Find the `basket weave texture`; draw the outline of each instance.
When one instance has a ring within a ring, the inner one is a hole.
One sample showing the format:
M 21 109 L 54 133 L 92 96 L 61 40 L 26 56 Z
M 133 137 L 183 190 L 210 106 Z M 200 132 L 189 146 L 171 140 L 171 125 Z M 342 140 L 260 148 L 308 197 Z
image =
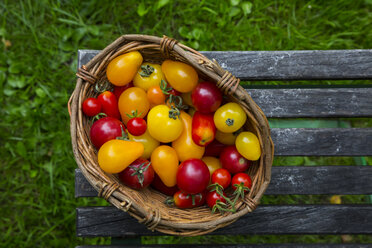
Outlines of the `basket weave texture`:
M 86 178 L 97 191 L 99 196 L 104 198 L 119 209 L 125 211 L 152 230 L 174 235 L 191 236 L 206 234 L 232 223 L 242 216 L 252 211 L 256 208 L 270 181 L 274 147 L 270 135 L 270 130 L 268 122 L 263 112 L 255 103 L 250 96 L 239 84 L 239 80 L 230 73 L 221 68 L 216 61 L 212 61 L 196 51 L 168 37 L 159 37 L 143 35 L 123 35 L 103 50 L 90 61 L 79 69 L 76 87 L 71 96 L 68 106 L 71 119 L 70 127 L 73 151 L 77 164 Z M 91 123 L 89 119 L 83 115 L 81 107 L 84 100 L 89 97 L 95 97 L 94 84 L 106 82 L 106 67 L 111 60 L 122 54 L 137 50 L 142 54 L 144 61 L 161 64 L 165 59 L 170 59 L 184 62 L 194 67 L 198 72 L 200 78 L 214 82 L 231 101 L 239 103 L 245 111 L 248 117 L 244 129 L 254 132 L 260 141 L 262 153 L 261 158 L 253 163 L 248 172 L 252 178 L 252 187 L 250 192 L 246 195 L 244 200 L 239 200 L 236 206 L 237 211 L 233 213 L 227 212 L 223 214 L 217 213 L 212 214 L 209 208 L 205 206 L 189 209 L 179 209 L 175 207 L 170 207 L 164 204 L 166 196 L 150 187 L 140 191 L 134 190 L 122 184 L 115 175 L 107 174 L 100 169 L 97 160 L 97 151 L 90 141 L 89 132 Z

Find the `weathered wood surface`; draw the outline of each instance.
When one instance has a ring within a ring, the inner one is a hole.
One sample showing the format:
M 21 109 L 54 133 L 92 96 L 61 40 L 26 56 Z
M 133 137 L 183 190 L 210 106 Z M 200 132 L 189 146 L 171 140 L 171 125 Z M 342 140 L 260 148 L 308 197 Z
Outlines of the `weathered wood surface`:
M 257 209 L 252 213 L 244 216 L 232 224 L 223 228 L 219 229 L 211 234 L 237 235 L 242 234 L 372 234 L 372 205 L 278 205 L 274 206 L 268 205 L 259 205 Z M 82 237 L 108 236 L 115 237 L 135 235 L 163 235 L 158 232 L 152 232 L 126 213 L 114 207 L 87 207 L 83 208 L 77 208 L 77 236 Z
M 155 245 L 157 244 L 149 245 L 111 245 L 93 246 L 95 245 L 78 246 L 75 248 L 162 248 L 160 247 L 168 248 L 172 247 L 183 248 L 191 248 L 189 247 L 196 248 L 288 248 L 346 248 L 370 248 L 372 244 L 276 244 L 270 243 L 272 244 L 207 244 L 203 245 L 199 244 L 163 244 Z
M 201 53 L 211 59 L 216 59 L 222 67 L 243 80 L 303 80 L 336 79 L 372 79 L 372 49 L 367 49 L 363 50 L 308 50 L 286 51 L 205 51 Z M 79 60 L 78 66 L 85 64 L 96 55 L 99 51 L 95 50 L 79 50 L 78 58 Z
M 268 188 L 264 194 L 268 195 L 305 194 L 372 194 L 372 166 L 313 166 L 309 167 L 303 166 L 281 166 L 279 167 L 273 167 L 272 170 L 271 181 Z M 75 197 L 96 197 L 97 193 L 85 178 L 80 169 L 75 169 Z

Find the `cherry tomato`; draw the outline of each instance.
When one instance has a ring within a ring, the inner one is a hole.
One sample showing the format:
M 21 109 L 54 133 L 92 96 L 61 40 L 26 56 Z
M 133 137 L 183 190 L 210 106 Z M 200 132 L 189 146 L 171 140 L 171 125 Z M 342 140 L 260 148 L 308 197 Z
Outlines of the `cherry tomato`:
M 161 66 L 157 64 L 147 63 L 143 63 L 133 79 L 133 83 L 135 87 L 137 87 L 141 88 L 146 91 L 151 87 L 154 86 L 159 86 L 162 79 L 163 81 L 164 77 L 164 76 L 161 69 Z
M 98 149 L 106 142 L 108 141 L 116 138 L 122 136 L 122 131 L 125 128 L 122 122 L 115 118 L 111 117 L 105 117 L 93 123 L 90 130 L 90 139 L 94 146 Z
M 236 142 L 236 147 L 240 154 L 244 156 L 247 160 L 255 161 L 259 159 L 261 155 L 261 150 L 260 143 L 256 135 L 251 132 L 241 132 L 236 139 L 235 144 Z
M 165 185 L 157 174 L 155 172 L 155 176 L 154 179 L 151 184 L 151 186 L 159 191 L 164 194 L 169 196 L 173 196 L 179 190 L 177 186 L 169 187 Z
M 219 157 L 221 153 L 226 146 L 227 145 L 225 145 L 221 143 L 217 140 L 215 138 L 210 144 L 205 147 L 205 153 L 204 155 L 206 156 Z
M 220 162 L 217 158 L 209 156 L 207 156 L 202 158 L 203 161 L 207 166 L 209 170 L 210 174 L 210 176 L 218 169 L 222 168 L 222 166 Z
M 247 117 L 245 112 L 242 107 L 238 104 L 233 102 L 230 102 L 226 104 L 217 109 L 215 113 L 214 114 L 214 122 L 216 126 L 216 128 L 222 132 L 226 133 L 230 133 L 234 132 L 238 130 L 243 126 L 246 121 Z
M 231 176 L 230 172 L 225 169 L 221 168 L 216 170 L 215 170 L 212 175 L 211 179 L 211 183 L 214 184 L 219 184 L 224 189 L 226 189 L 230 184 L 231 180 Z
M 113 85 L 118 86 L 123 86 L 131 82 L 133 79 L 142 63 L 143 59 L 142 55 L 137 51 L 130 52 L 120 55 L 112 60 L 108 65 L 106 70 L 106 74 L 108 79 Z
M 197 207 L 202 205 L 205 203 L 206 193 L 204 192 L 192 195 L 191 194 L 187 194 L 181 191 L 178 191 L 174 194 L 172 202 L 179 208 L 183 209 Z
M 238 135 L 239 129 L 237 132 L 229 133 L 224 133 L 218 130 L 217 130 L 215 138 L 217 140 L 223 144 L 228 145 L 234 145 L 235 143 L 235 141 Z
M 130 119 L 127 124 L 127 126 L 128 132 L 135 136 L 139 136 L 145 133 L 147 128 L 147 125 L 145 120 L 141 118 L 137 117 Z
M 192 138 L 194 142 L 198 145 L 203 146 L 205 146 L 211 143 L 215 137 L 216 129 L 213 119 L 213 114 L 203 114 L 197 111 L 194 115 L 192 119 Z
M 112 92 L 108 91 L 106 91 L 102 93 L 97 97 L 98 100 L 101 104 L 102 108 L 102 112 L 106 114 L 107 116 L 112 117 L 118 119 L 120 119 L 120 115 L 118 107 L 118 102 L 115 96 Z
M 154 171 L 149 161 L 141 158 L 139 158 L 130 164 L 126 169 L 121 172 L 120 172 L 118 176 L 121 181 L 128 186 L 134 189 L 141 189 L 145 188 L 150 185 L 154 178 Z
M 168 93 L 173 95 L 176 96 L 181 96 L 182 93 L 172 88 L 172 89 L 168 91 Z
M 129 141 L 113 139 L 108 141 L 102 145 L 98 152 L 98 163 L 102 170 L 108 173 L 118 173 L 122 171 L 128 167 L 131 163 L 137 159 L 143 154 L 144 148 L 142 144 L 138 142 Z
M 207 204 L 211 209 L 215 206 L 218 201 L 224 203 L 226 203 L 226 200 L 220 195 L 215 191 L 211 191 L 213 192 L 208 192 L 206 196 L 206 200 Z M 223 194 L 226 196 L 224 192 Z
M 155 105 L 164 104 L 166 99 L 166 97 L 162 90 L 161 89 L 159 85 L 155 86 L 151 86 L 148 90 L 147 93 L 147 97 L 150 103 L 150 104 Z
M 250 189 L 251 189 L 252 185 L 252 181 L 250 176 L 248 174 L 244 173 L 238 173 L 234 175 L 231 181 L 232 189 L 233 187 L 234 191 L 237 189 L 236 185 L 240 185 L 241 184 L 246 187 Z
M 210 82 L 200 82 L 192 92 L 191 97 L 193 106 L 194 106 L 196 110 L 201 112 L 205 114 L 214 112 L 220 107 L 222 100 L 222 94 L 221 92 L 216 85 Z
M 102 108 L 101 103 L 97 100 L 99 99 L 93 98 L 89 98 L 85 100 L 82 105 L 82 109 L 84 114 L 91 117 L 96 115 L 100 113 Z
M 151 155 L 151 159 L 152 165 L 156 173 L 167 187 L 172 187 L 176 185 L 177 183 L 176 179 L 178 168 L 179 162 L 176 151 L 171 147 L 169 146 L 163 145 L 158 147 L 153 151 Z
M 178 169 L 177 176 L 177 184 L 180 190 L 188 194 L 196 194 L 201 192 L 205 190 L 209 183 L 210 178 L 210 174 L 207 166 L 202 160 L 198 159 L 190 159 L 183 161 L 180 165 Z
M 196 86 L 198 82 L 198 75 L 195 69 L 191 66 L 182 62 L 169 60 L 165 60 L 161 67 L 167 81 L 174 89 L 182 93 L 191 92 Z
M 144 146 L 144 151 L 142 156 L 141 157 L 141 158 L 148 159 L 150 158 L 153 151 L 158 147 L 160 143 L 149 134 L 148 130 L 147 129 L 144 134 L 138 136 L 134 136 L 129 133 L 128 134 L 129 140 L 142 143 Z
M 125 124 L 127 124 L 130 118 L 128 115 L 132 115 L 137 111 L 138 115 L 136 116 L 142 118 L 146 116 L 146 115 L 149 110 L 150 104 L 147 98 L 146 92 L 142 89 L 137 87 L 131 87 L 124 91 L 121 95 L 119 99 L 118 105 L 121 116 L 124 123 Z
M 222 165 L 223 168 L 227 169 L 230 173 L 235 174 L 241 172 L 246 171 L 250 165 L 250 162 L 241 155 L 238 151 L 235 146 L 227 146 L 222 152 L 220 156 L 220 161 Z
M 131 82 L 123 86 L 115 86 L 113 90 L 113 94 L 115 95 L 117 99 L 119 99 L 121 94 L 127 89 L 131 87 L 133 87 L 133 83 Z

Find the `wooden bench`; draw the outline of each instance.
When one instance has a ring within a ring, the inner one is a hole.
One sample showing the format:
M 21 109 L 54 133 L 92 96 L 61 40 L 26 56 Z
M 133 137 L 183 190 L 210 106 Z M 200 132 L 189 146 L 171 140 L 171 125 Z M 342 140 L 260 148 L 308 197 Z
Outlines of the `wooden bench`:
M 216 59 L 220 65 L 242 80 L 323 80 L 346 79 L 372 79 L 372 50 L 336 50 L 332 51 L 290 51 L 232 52 L 203 52 L 207 57 Z M 214 235 L 288 234 L 372 234 L 372 204 L 327 204 L 309 205 L 303 204 L 265 205 L 261 204 L 254 212 L 243 217 L 236 222 L 211 234 Z M 326 88 L 322 86 L 314 87 L 295 87 L 281 86 L 273 88 L 247 88 L 247 90 L 266 115 L 274 122 L 279 118 L 312 118 L 302 120 L 311 124 L 315 118 L 340 118 L 372 117 L 372 87 L 350 85 L 346 87 L 339 86 Z M 349 166 L 291 166 L 273 166 L 272 171 L 272 181 L 265 195 L 365 195 L 372 194 L 372 167 L 359 165 Z M 291 128 L 272 128 L 272 137 L 275 144 L 275 156 L 372 156 L 372 128 L 313 128 L 293 127 Z M 76 231 L 78 237 L 124 237 L 131 238 L 146 235 L 163 235 L 157 232 L 152 232 L 127 214 L 113 207 L 82 207 L 76 209 Z M 97 197 L 96 193 L 77 168 L 75 174 L 75 197 Z M 88 50 L 80 50 L 78 54 L 79 66 L 88 62 L 98 51 Z M 329 247 L 324 244 L 301 245 L 297 244 L 271 244 L 265 247 Z M 372 244 L 336 244 L 331 247 L 372 247 Z M 263 247 L 262 245 L 239 245 L 241 247 Z M 222 245 L 220 247 L 237 247 L 238 245 Z M 108 247 L 128 247 L 124 245 Z M 159 247 L 153 245 L 140 247 Z

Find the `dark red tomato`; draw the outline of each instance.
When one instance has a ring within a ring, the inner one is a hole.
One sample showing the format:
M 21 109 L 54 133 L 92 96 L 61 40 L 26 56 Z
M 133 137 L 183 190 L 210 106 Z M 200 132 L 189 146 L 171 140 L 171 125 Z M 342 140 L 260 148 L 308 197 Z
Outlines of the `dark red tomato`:
M 117 119 L 112 117 L 105 117 L 101 119 L 100 119 L 93 124 L 90 130 L 90 138 L 94 146 L 98 149 L 106 142 L 108 141 L 122 136 L 122 128 L 124 131 L 124 127 L 125 128 L 123 123 Z
M 192 92 L 191 96 L 192 102 L 196 109 L 196 110 L 201 112 L 202 113 L 210 113 L 214 112 L 218 109 L 221 104 L 222 100 L 222 94 L 221 92 L 216 85 L 210 82 L 202 82 L 197 85 L 197 86 Z
M 130 83 L 123 86 L 115 86 L 113 90 L 113 93 L 118 101 L 119 97 L 120 98 L 121 93 L 125 91 L 127 89 L 134 86 L 132 81 L 131 83 L 130 81 Z
M 204 156 L 208 156 L 219 157 L 223 150 L 226 146 L 226 145 L 221 143 L 215 139 L 212 142 L 205 147 L 205 151 Z
M 205 190 L 209 183 L 210 177 L 209 169 L 205 163 L 200 159 L 189 159 L 182 162 L 178 168 L 176 180 L 177 180 L 177 185 L 179 189 L 188 194 L 196 194 L 201 192 Z
M 195 143 L 196 144 L 200 146 L 206 146 L 209 144 L 214 140 L 216 132 L 216 127 L 214 123 L 213 116 L 213 114 L 203 114 L 198 111 L 194 113 L 192 120 L 192 138 Z
M 109 91 L 104 91 L 106 92 L 101 93 L 97 98 L 100 102 L 102 106 L 102 112 L 106 114 L 107 116 L 115 118 L 119 120 L 120 120 L 120 113 L 118 107 L 118 103 L 117 99 L 113 93 Z
M 141 189 L 145 188 L 150 185 L 154 178 L 154 171 L 152 167 L 150 162 L 148 160 L 141 158 L 139 158 L 132 163 L 123 171 L 119 173 L 119 179 L 125 184 L 130 187 L 134 189 Z
M 208 192 L 206 198 L 207 205 L 212 209 L 216 204 L 218 200 L 219 201 L 223 203 L 226 203 L 226 200 L 220 195 L 215 191 L 211 191 L 213 192 Z M 226 197 L 225 193 L 223 193 L 225 197 Z
M 237 173 L 246 171 L 250 165 L 250 162 L 241 155 L 237 150 L 234 144 L 225 148 L 220 155 L 220 160 L 222 167 L 228 170 L 231 174 L 235 174 Z
M 159 176 L 155 173 L 155 176 L 153 181 L 151 185 L 156 189 L 162 193 L 166 194 L 167 195 L 172 196 L 179 190 L 177 186 L 169 187 L 166 186 L 161 180 Z
M 231 180 L 231 176 L 230 172 L 225 169 L 221 168 L 216 170 L 215 170 L 212 175 L 211 182 L 212 184 L 216 184 L 216 183 L 220 185 L 225 189 L 230 185 Z
M 102 109 L 101 103 L 95 98 L 89 98 L 85 100 L 82 105 L 82 109 L 84 114 L 91 117 L 94 116 L 95 116 L 101 112 L 101 107 Z
M 195 194 L 193 195 L 187 194 L 181 191 L 179 191 L 174 194 L 173 199 L 175 206 L 182 209 L 189 208 L 197 207 L 203 205 L 205 202 L 206 195 L 205 191 L 201 193 Z
M 127 128 L 130 134 L 135 135 L 133 136 L 138 136 L 143 134 L 146 132 L 147 126 L 146 121 L 142 118 L 136 117 L 131 119 L 130 119 L 127 124 Z
M 241 185 L 250 189 L 251 189 L 252 185 L 252 181 L 250 176 L 248 174 L 244 173 L 236 173 L 238 174 L 234 175 L 231 181 L 232 189 L 233 187 L 234 191 L 237 189 L 236 185 Z M 244 191 L 246 191 L 245 189 Z
M 172 89 L 168 91 L 168 93 L 176 96 L 181 96 L 181 93 L 178 91 L 172 88 Z

